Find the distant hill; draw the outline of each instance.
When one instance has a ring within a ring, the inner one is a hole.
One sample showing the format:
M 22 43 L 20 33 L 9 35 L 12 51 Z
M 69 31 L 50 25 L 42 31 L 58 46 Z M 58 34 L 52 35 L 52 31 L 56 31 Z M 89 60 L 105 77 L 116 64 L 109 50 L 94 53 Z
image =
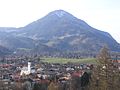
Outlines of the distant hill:
M 113 38 L 109 33 L 98 30 L 90 26 L 85 22 L 84 21 L 79 19 L 67 12 L 62 10 L 58 10 L 54 11 L 49 13 L 49 14 L 42 18 L 27 25 L 27 26 L 20 28 L 13 28 L 13 31 L 10 32 L 4 32 L 4 34 L 8 33 L 5 35 L 4 36 L 0 34 L 0 36 L 2 39 L 0 38 L 1 42 L 0 45 L 3 44 L 7 47 L 10 48 L 15 49 L 13 50 L 20 48 L 28 48 L 35 52 L 42 52 L 46 51 L 51 52 L 57 51 L 64 52 L 98 52 L 104 45 L 108 45 L 111 51 L 120 51 L 120 44 L 116 42 Z M 8 34 L 9 33 L 9 36 Z
M 13 52 L 8 49 L 2 46 L 0 46 L 0 56 L 7 55 L 7 54 L 11 54 Z

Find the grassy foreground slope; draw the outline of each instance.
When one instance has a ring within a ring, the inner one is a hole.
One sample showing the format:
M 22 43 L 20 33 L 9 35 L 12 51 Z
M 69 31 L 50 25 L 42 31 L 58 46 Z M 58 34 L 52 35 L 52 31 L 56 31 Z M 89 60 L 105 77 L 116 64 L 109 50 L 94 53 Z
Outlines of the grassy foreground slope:
M 60 63 L 64 64 L 69 62 L 74 63 L 88 63 L 93 64 L 97 63 L 95 58 L 91 58 L 79 59 L 74 59 L 60 58 L 43 58 L 42 62 L 43 60 L 43 62 L 54 63 Z

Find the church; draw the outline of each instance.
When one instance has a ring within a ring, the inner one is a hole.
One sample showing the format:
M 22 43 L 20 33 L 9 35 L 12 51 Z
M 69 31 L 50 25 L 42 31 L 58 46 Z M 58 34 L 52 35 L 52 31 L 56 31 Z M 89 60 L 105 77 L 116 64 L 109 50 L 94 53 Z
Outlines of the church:
M 31 72 L 31 62 L 28 62 L 28 66 L 27 67 L 23 67 L 21 70 L 20 76 L 21 75 L 29 75 Z

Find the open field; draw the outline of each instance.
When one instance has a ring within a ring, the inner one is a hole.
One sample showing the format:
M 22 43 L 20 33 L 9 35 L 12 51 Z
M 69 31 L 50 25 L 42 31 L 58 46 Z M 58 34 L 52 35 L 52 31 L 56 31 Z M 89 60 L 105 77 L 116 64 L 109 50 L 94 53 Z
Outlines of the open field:
M 70 62 L 73 63 L 88 63 L 92 64 L 93 62 L 93 64 L 97 63 L 95 58 L 91 58 L 79 59 L 74 59 L 60 58 L 43 58 L 42 62 L 43 60 L 43 62 L 54 63 L 62 63 L 62 64 Z

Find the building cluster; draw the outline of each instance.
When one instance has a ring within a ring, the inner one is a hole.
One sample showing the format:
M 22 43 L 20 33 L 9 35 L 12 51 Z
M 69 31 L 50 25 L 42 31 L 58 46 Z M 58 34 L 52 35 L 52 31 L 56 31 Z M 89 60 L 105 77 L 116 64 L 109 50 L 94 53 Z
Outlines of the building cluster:
M 9 57 L 5 58 L 0 58 L 0 90 L 37 90 L 56 90 L 58 89 L 49 89 L 54 87 L 52 86 L 56 86 L 55 88 L 57 88 L 57 86 L 61 89 L 58 90 L 77 90 L 80 88 L 79 86 L 83 87 L 89 83 L 89 81 L 92 68 L 93 70 L 94 65 L 93 64 L 89 64 L 71 63 L 62 64 L 58 63 L 51 63 L 43 62 L 39 59 L 38 58 L 30 59 L 26 57 Z M 70 89 L 73 88 L 75 89 Z M 79 85 L 80 84 L 82 85 Z
M 89 64 L 70 63 L 65 64 L 55 63 L 54 64 L 52 63 L 43 62 L 39 60 L 32 60 L 25 58 L 27 57 L 22 58 L 14 57 L 9 57 L 5 58 L 0 58 L 0 63 L 1 61 L 0 68 L 0 90 L 16 90 L 16 88 L 21 88 L 26 87 L 28 84 L 32 89 L 29 90 L 32 90 L 36 84 L 45 84 L 41 86 L 48 88 L 50 82 L 54 80 L 58 81 L 59 82 L 61 86 L 63 86 L 62 83 L 71 83 L 68 81 L 72 80 L 73 77 L 81 77 L 84 73 L 85 71 L 90 72 L 90 71 L 93 67 L 93 65 Z M 41 89 L 44 90 L 48 90 L 46 89 Z M 19 89 L 21 90 L 23 89 Z M 35 90 L 37 90 L 36 88 Z

